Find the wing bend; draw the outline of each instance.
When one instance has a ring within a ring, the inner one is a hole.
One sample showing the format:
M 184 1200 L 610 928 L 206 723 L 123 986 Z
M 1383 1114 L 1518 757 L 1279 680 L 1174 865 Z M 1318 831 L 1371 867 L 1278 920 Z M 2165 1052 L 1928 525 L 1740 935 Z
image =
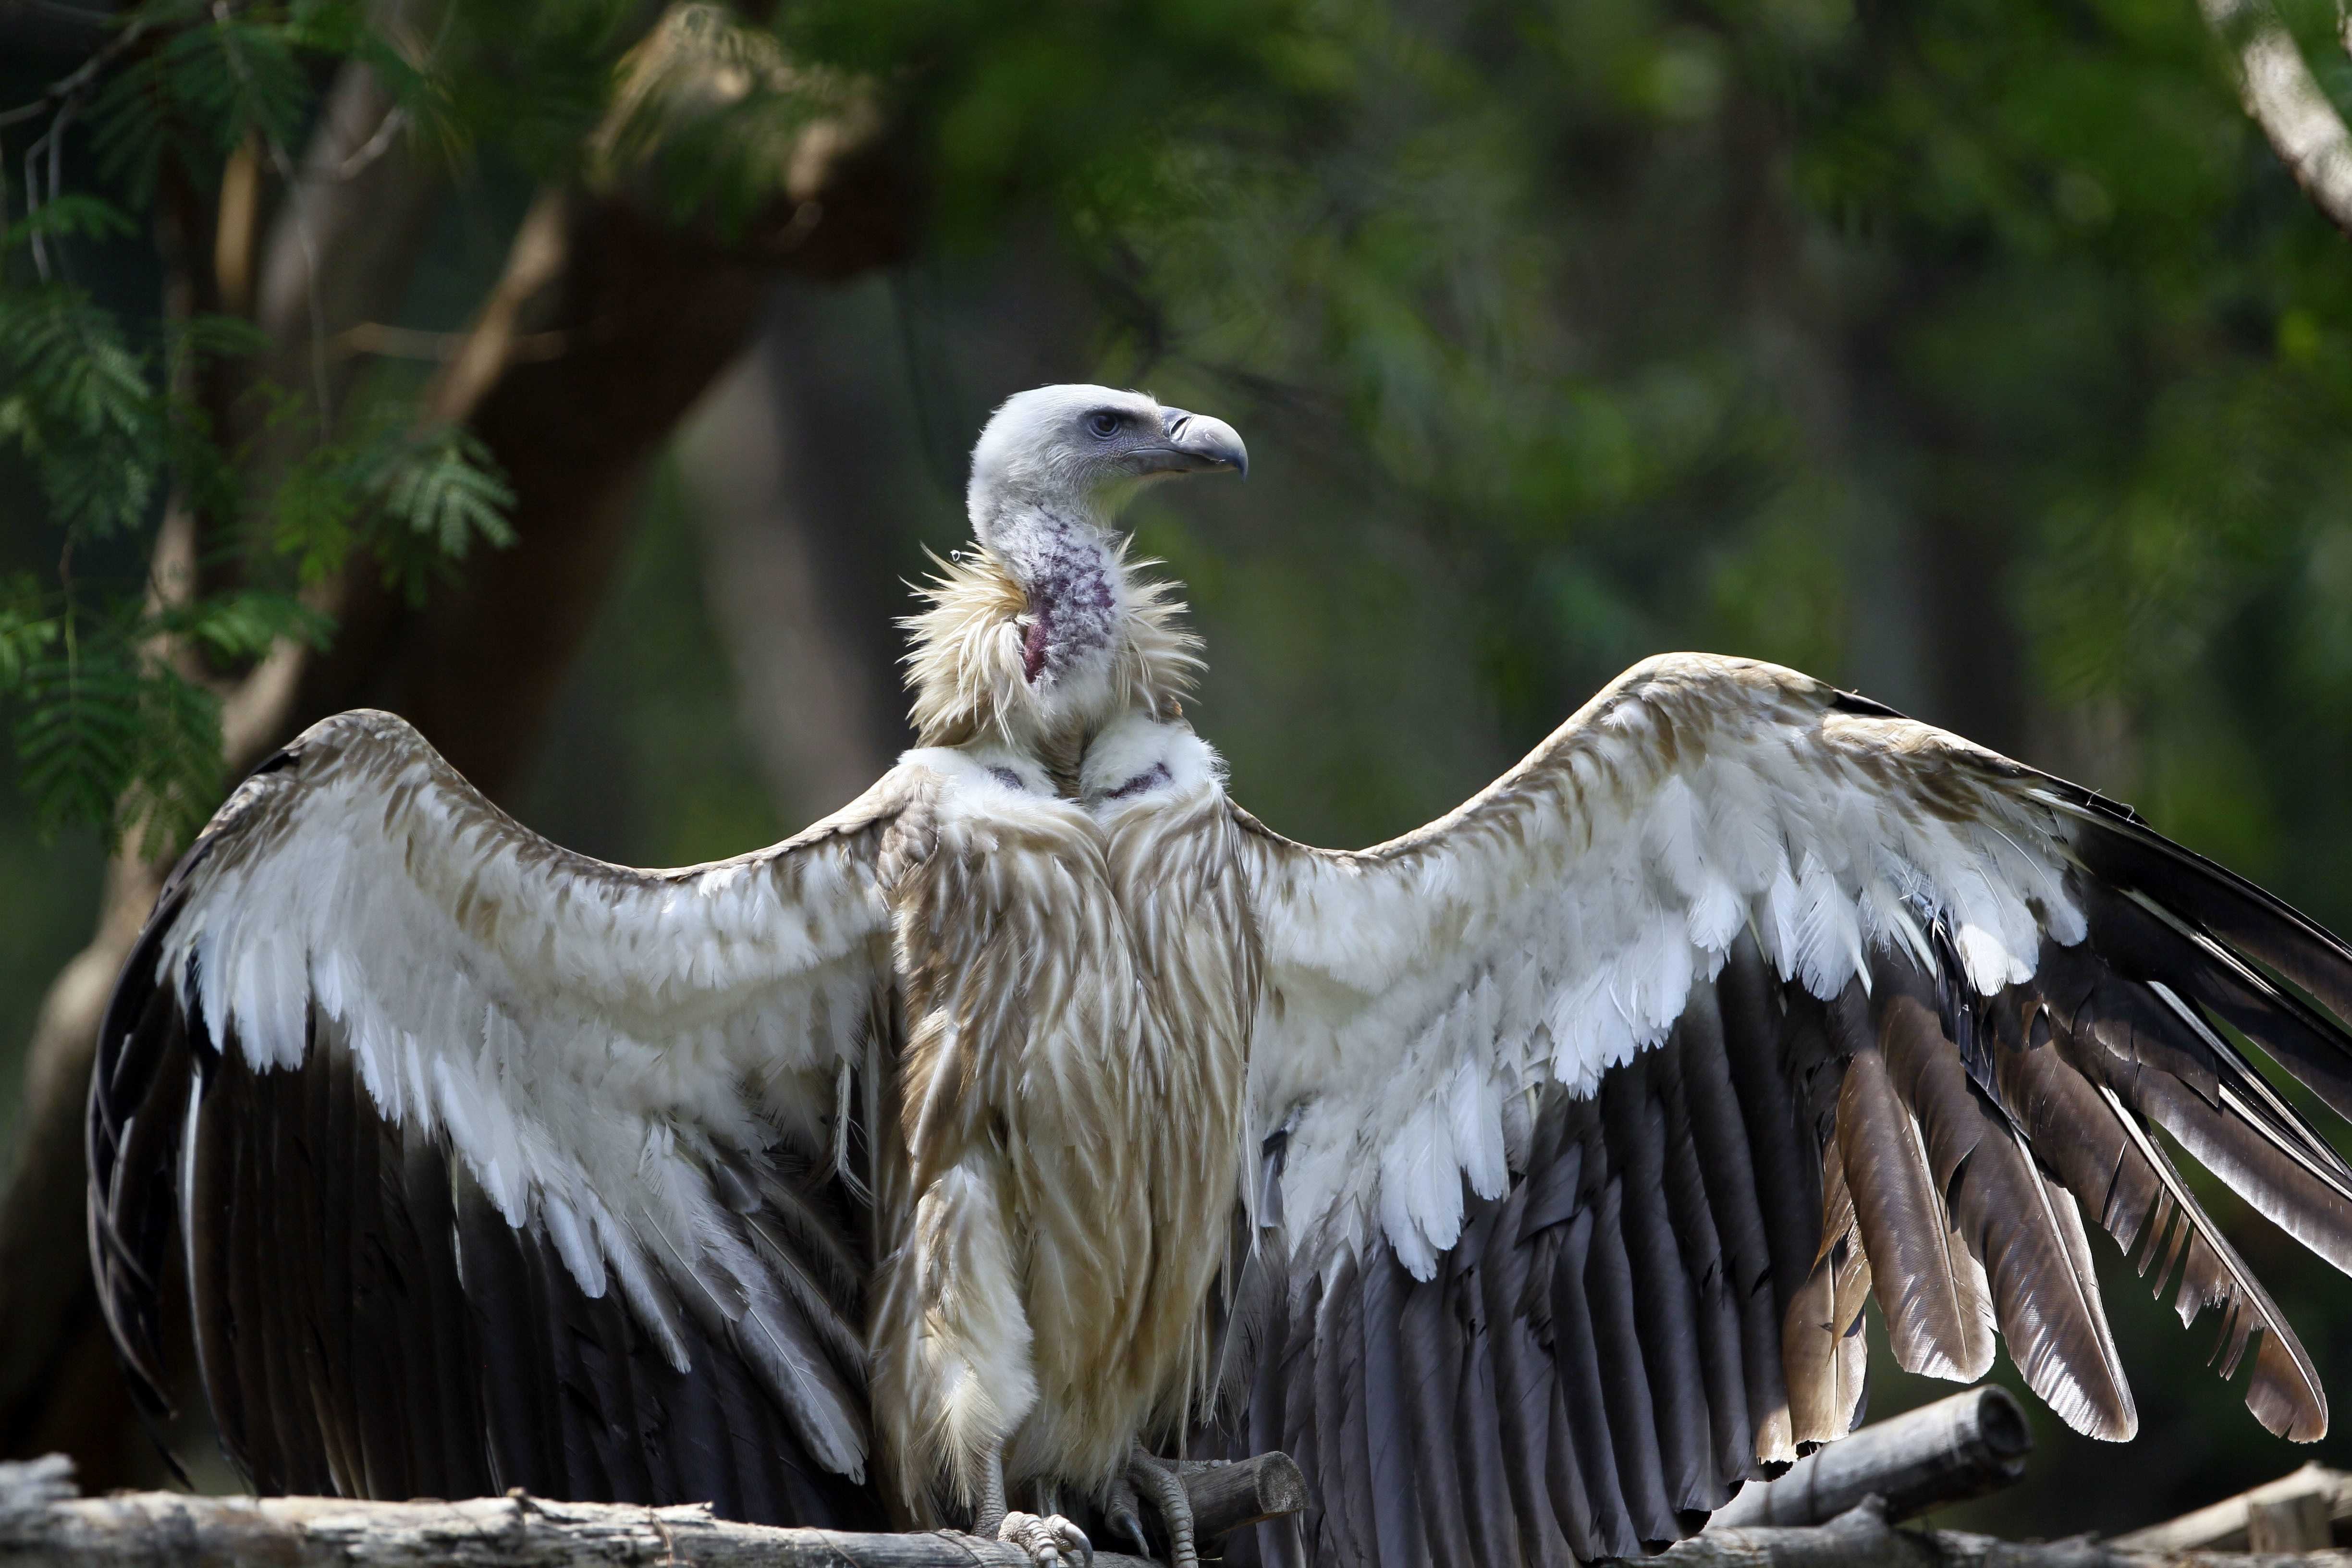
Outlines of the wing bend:
M 362 710 L 325 721 L 258 768 L 222 808 L 169 879 L 105 1016 L 89 1110 L 91 1244 L 104 1311 L 135 1381 L 161 1405 L 160 1296 L 174 1266 L 186 1271 L 198 1361 L 228 1452 L 257 1489 L 383 1497 L 482 1495 L 519 1484 L 543 1494 L 666 1502 L 715 1499 L 722 1514 L 775 1522 L 869 1522 L 861 1303 L 866 1258 L 848 1121 L 887 965 L 884 878 L 919 786 L 895 773 L 835 817 L 770 850 L 681 871 L 634 871 L 563 851 L 499 813 L 397 717 Z
M 2247 1405 L 2271 1431 L 2305 1441 L 2326 1431 L 2326 1397 L 2294 1334 L 2180 1176 L 2182 1151 L 2336 1267 L 2352 1270 L 2352 1169 L 2234 1043 L 2249 1038 L 2339 1114 L 2352 1114 L 2352 950 L 2297 913 L 2094 795 L 1788 670 L 1684 654 L 1637 666 L 1488 790 L 1441 821 L 1372 850 L 1341 854 L 1290 844 L 1243 815 L 1267 974 L 1250 1071 L 1263 1161 L 1251 1332 L 1232 1362 L 1247 1394 L 1237 1446 L 1292 1451 L 1317 1484 L 1318 1561 L 1562 1563 L 1652 1550 L 1695 1528 L 1739 1485 L 1848 1430 L 1862 1413 L 1864 1300 L 1875 1295 L 1904 1367 L 1967 1381 L 1990 1368 L 1998 1334 L 2031 1386 L 2077 1430 L 2120 1439 L 2137 1419 L 2104 1313 L 2085 1222 L 2102 1226 L 2189 1321 L 2218 1309 L 2226 1376 L 2252 1356 Z

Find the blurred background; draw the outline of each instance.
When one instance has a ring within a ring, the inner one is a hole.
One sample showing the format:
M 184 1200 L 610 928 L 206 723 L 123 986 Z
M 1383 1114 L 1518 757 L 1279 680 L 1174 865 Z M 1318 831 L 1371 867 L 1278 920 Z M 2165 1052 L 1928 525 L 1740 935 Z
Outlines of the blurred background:
M 91 1488 L 157 1479 L 93 1328 L 83 1268 L 74 1123 L 90 1015 L 171 847 L 102 826 L 121 787 L 203 816 L 224 784 L 303 722 L 362 700 L 399 708 L 524 821 L 572 847 L 631 864 L 681 864 L 767 843 L 854 795 L 908 742 L 896 663 L 909 582 L 967 536 L 960 496 L 969 441 L 998 399 L 1040 381 L 1108 380 L 1229 419 L 1250 443 L 1251 478 L 1150 496 L 1131 517 L 1142 548 L 1184 583 L 1211 660 L 1192 719 L 1231 763 L 1233 794 L 1286 834 L 1355 846 L 1419 825 L 1484 784 L 1633 659 L 1690 647 L 1785 661 L 2105 791 L 2340 931 L 2352 922 L 2352 251 L 2241 105 L 2235 57 L 2256 33 L 2298 40 L 2323 104 L 2352 95 L 2336 12 L 2165 0 L 1068 0 L 709 7 L 589 0 L 140 7 L 0 0 L 0 153 L 11 220 L 88 194 L 128 220 L 66 216 L 0 257 L 0 566 L 19 574 L 23 606 L 0 629 L 22 776 L 0 793 L 0 1144 L 16 1181 L 0 1218 L 0 1455 L 72 1447 Z M 2099 1240 L 2144 1436 L 2123 1448 L 2076 1439 L 2039 1407 L 2029 1482 L 1946 1520 L 2021 1536 L 2130 1527 L 2321 1459 L 2352 1466 L 2352 1436 L 2299 1450 L 2268 1437 L 2203 1362 L 2215 1325 L 2182 1328 Z M 62 798 L 40 663 L 79 616 L 87 636 L 168 649 L 126 725 L 184 687 L 212 773 L 121 762 L 93 813 Z M 123 484 L 139 459 L 47 413 L 25 314 L 64 289 L 121 341 L 173 456 L 100 521 L 67 483 Z M 2352 1287 L 2216 1193 L 2338 1397 L 2352 1397 Z M 396 431 L 409 479 L 319 479 L 366 427 Z M 241 638 L 158 617 L 157 605 L 260 616 Z M 1874 1415 L 1943 1392 L 1881 1365 Z M 174 347 L 218 320 L 248 332 L 215 353 Z

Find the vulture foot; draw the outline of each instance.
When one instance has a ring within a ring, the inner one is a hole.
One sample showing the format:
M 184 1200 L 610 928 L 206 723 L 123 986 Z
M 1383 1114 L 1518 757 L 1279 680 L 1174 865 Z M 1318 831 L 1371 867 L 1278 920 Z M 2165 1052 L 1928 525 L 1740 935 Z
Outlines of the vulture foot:
M 1103 1510 L 1111 1529 L 1124 1542 L 1132 1545 L 1136 1555 L 1149 1559 L 1153 1554 L 1140 1518 L 1140 1500 L 1135 1488 L 1123 1478 L 1112 1481 Z
M 1092 1568 L 1093 1550 L 1087 1536 L 1072 1521 L 1059 1514 L 1045 1517 L 1017 1510 L 1006 1513 L 996 1535 L 1000 1541 L 1018 1546 L 1028 1554 L 1035 1568 Z
M 1129 1460 L 1124 1484 L 1114 1489 L 1110 1509 L 1113 1526 L 1140 1543 L 1141 1531 L 1130 1500 L 1124 1517 L 1119 1510 L 1123 1500 L 1133 1500 L 1138 1493 L 1155 1507 L 1170 1546 L 1168 1561 L 1171 1568 L 1199 1568 L 1192 1510 L 1172 1463 L 1158 1458 L 1139 1447 Z

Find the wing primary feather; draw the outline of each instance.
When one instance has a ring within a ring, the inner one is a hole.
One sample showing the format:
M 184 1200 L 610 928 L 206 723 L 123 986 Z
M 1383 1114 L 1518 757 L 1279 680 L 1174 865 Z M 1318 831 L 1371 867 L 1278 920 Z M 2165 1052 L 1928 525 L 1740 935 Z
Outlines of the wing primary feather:
M 1415 1473 L 1419 1477 L 1425 1550 L 1438 1568 L 1477 1568 L 1469 1550 L 1459 1474 L 1455 1467 L 1454 1418 L 1459 1375 L 1459 1326 L 1452 1321 L 1441 1279 L 1412 1281 L 1400 1321 L 1408 1420 L 1414 1445 Z
M 90 1185 L 88 1208 L 100 1307 L 129 1375 L 141 1415 L 176 1472 L 178 1462 L 162 1438 L 162 1426 L 173 1415 L 163 1363 L 162 1296 L 173 1239 L 179 1226 L 176 1194 L 193 1077 L 192 1053 L 172 1043 L 178 1032 L 176 1008 L 168 993 L 157 986 L 141 996 L 120 994 L 108 1016 L 99 1068 L 93 1076 L 89 1131 Z M 120 1015 L 136 1008 L 136 1023 L 120 1034 Z M 110 1072 L 109 1048 L 119 1053 Z M 135 1057 L 136 1069 L 122 1065 Z
M 1710 1403 L 1737 1413 L 1717 1424 L 1722 1477 L 1754 1475 L 1769 1458 L 1764 1451 L 1789 1448 L 1786 1389 L 1780 1373 L 1780 1325 L 1764 1220 L 1755 1192 L 1755 1168 L 1725 1051 L 1721 1018 L 1713 985 L 1695 985 L 1690 1004 L 1676 1029 L 1682 1134 L 1688 1139 L 1687 1163 L 1695 1175 L 1719 1258 L 1721 1298 L 1735 1319 L 1732 1362 L 1742 1383 L 1736 1406 L 1727 1391 L 1718 1401 L 1710 1384 Z M 1738 1453 L 1722 1447 L 1727 1427 L 1740 1428 Z
M 2170 1160 L 2111 1086 L 2098 1086 L 2128 1139 L 2162 1182 L 2187 1244 L 2186 1264 L 2175 1307 L 2187 1326 L 2206 1305 L 2221 1308 L 2229 1362 L 2234 1368 L 2251 1333 L 2261 1334 L 2246 1401 L 2248 1408 L 2272 1433 L 2296 1441 L 2314 1441 L 2326 1434 L 2328 1420 L 2326 1395 L 2308 1356 L 2275 1304 L 2194 1200 Z M 2157 1279 L 2159 1288 L 2171 1270 L 2170 1257 Z
M 1506 1196 L 1486 1232 L 1477 1279 L 1491 1351 L 1501 1475 L 1507 1488 L 1524 1560 L 1546 1568 L 1569 1568 L 1577 1562 L 1562 1521 L 1581 1500 L 1556 1495 L 1551 1480 L 1550 1448 L 1556 1379 L 1531 1318 L 1549 1321 L 1548 1293 L 1539 1289 L 1532 1270 L 1543 1247 L 1519 1236 L 1528 1184 L 1520 1181 Z
M 379 1367 L 386 1347 L 371 1345 L 366 1369 L 352 1358 L 356 1321 L 368 1306 L 358 1299 L 353 1272 L 352 1229 L 357 1163 L 366 1157 L 354 1139 L 350 1059 L 333 1044 L 331 1024 L 313 1006 L 301 1011 L 306 1037 L 299 1068 L 273 1069 L 258 1076 L 271 1104 L 278 1168 L 275 1184 L 291 1212 L 281 1220 L 277 1288 L 290 1299 L 291 1314 L 303 1324 L 297 1338 L 306 1394 L 325 1443 L 326 1468 L 339 1495 L 376 1497 L 398 1494 L 374 1489 L 379 1468 L 389 1482 L 388 1456 L 372 1455 L 367 1447 L 371 1422 L 393 1422 L 396 1409 L 358 1396 L 368 1369 Z
M 1790 1021 L 1784 1017 L 1752 935 L 1743 934 L 1732 946 L 1717 982 L 1726 1061 L 1754 1167 L 1750 1187 L 1759 1209 L 1769 1261 L 1767 1298 L 1756 1303 L 1756 1315 L 1769 1316 L 1769 1362 L 1780 1368 L 1778 1405 L 1764 1404 L 1758 1433 L 1758 1459 L 1762 1465 L 1784 1465 L 1797 1458 L 1800 1391 L 1796 1369 L 1784 1363 L 1783 1326 L 1811 1273 L 1821 1241 L 1822 1205 L 1821 1156 L 1799 1108 L 1789 1051 Z
M 1353 1373 L 1362 1356 L 1359 1264 L 1352 1253 L 1339 1262 L 1324 1292 L 1314 1339 L 1312 1405 L 1320 1450 L 1319 1494 L 1325 1501 L 1324 1526 L 1339 1561 L 1356 1563 L 1364 1558 L 1356 1526 L 1368 1516 L 1364 1468 L 1369 1462 L 1360 1407 L 1354 1405 Z
M 1322 1443 L 1313 1417 L 1313 1365 L 1323 1286 L 1319 1277 L 1311 1277 L 1290 1308 L 1291 1314 L 1280 1350 L 1279 1367 L 1281 1438 L 1278 1446 L 1292 1456 L 1305 1475 L 1320 1478 L 1323 1473 Z M 1324 1536 L 1323 1516 L 1329 1507 L 1318 1486 L 1305 1528 L 1318 1543 Z M 1401 1325 L 1397 1364 L 1400 1377 L 1408 1381 Z
M 1708 1476 L 1715 1488 L 1727 1492 L 1754 1466 L 1754 1425 L 1748 1407 L 1739 1313 L 1732 1297 L 1731 1268 L 1709 1200 L 1706 1172 L 1708 1157 L 1702 1153 L 1691 1120 L 1685 1082 L 1686 1031 L 1680 1028 L 1652 1063 L 1651 1075 L 1664 1129 L 1664 1195 L 1694 1301 L 1703 1387 L 1712 1432 Z
M 1318 1476 L 1314 1453 L 1296 1445 L 1289 1430 L 1288 1395 L 1295 1387 L 1290 1343 L 1298 1331 L 1299 1315 L 1284 1310 L 1277 1292 L 1274 1311 L 1264 1331 L 1263 1348 L 1257 1358 L 1245 1415 L 1248 1436 L 1247 1452 L 1257 1453 L 1279 1448 L 1290 1453 L 1305 1477 Z M 1309 1531 L 1318 1528 L 1321 1508 L 1319 1486 L 1310 1480 L 1306 1514 L 1260 1524 L 1249 1539 L 1265 1568 L 1306 1568 Z M 1288 1258 L 1283 1253 L 1280 1230 L 1261 1230 L 1257 1238 L 1258 1254 L 1276 1279 L 1286 1278 Z M 1393 1377 L 1400 1362 L 1392 1348 L 1384 1363 Z M 1228 1552 L 1240 1542 L 1229 1537 Z M 1418 1532 L 1412 1538 L 1414 1551 L 1419 1551 Z
M 1587 1203 L 1592 1234 L 1583 1282 L 1600 1352 L 1609 1425 L 1628 1518 L 1646 1552 L 1656 1552 L 1679 1536 L 1681 1525 L 1666 1488 L 1659 1441 L 1660 1419 L 1653 1397 L 1637 1322 L 1636 1288 L 1622 1234 L 1622 1176 L 1612 1171 Z
M 2137 891 L 2186 922 L 2202 929 L 2278 973 L 2324 1005 L 2338 1020 L 2352 1022 L 2352 947 L 2273 896 L 2204 858 L 2148 830 L 2136 820 L 2125 821 L 2077 807 L 2080 822 L 2072 849 L 2094 879 Z M 2352 1117 L 2352 1054 L 2340 1050 L 2307 1064 L 2319 1081 L 2305 1080 L 2340 1113 Z
M 225 1452 L 250 1489 L 259 1492 L 277 1471 L 276 1447 L 267 1409 L 267 1385 L 258 1370 L 258 1347 L 253 1343 L 256 1327 L 239 1311 L 244 1291 L 233 1260 L 238 1223 L 236 1148 L 228 1125 L 234 1119 L 215 1098 L 228 1069 L 216 1055 L 199 1067 L 199 1081 L 192 1092 L 188 1132 L 189 1154 L 184 1207 L 196 1342 L 200 1365 Z
M 1866 1366 L 1857 1361 L 1853 1342 L 1870 1278 L 1835 1141 L 1823 1143 L 1821 1156 L 1822 1215 L 1816 1255 L 1784 1319 L 1782 1360 L 1790 1394 L 1793 1439 L 1803 1452 L 1846 1435 L 1851 1430 L 1864 1396 L 1861 1378 Z
M 1585 1272 L 1592 1248 L 1592 1219 L 1580 1200 L 1587 1141 L 1592 1133 L 1592 1102 L 1553 1095 L 1536 1123 L 1536 1147 L 1545 1152 L 1527 1187 L 1528 1212 L 1521 1220 L 1523 1237 L 1538 1249 L 1538 1278 L 1548 1292 L 1553 1372 L 1559 1382 L 1552 1394 L 1552 1495 L 1571 1499 L 1569 1538 L 1580 1561 L 1637 1554 L 1643 1544 L 1625 1513 L 1625 1489 L 1619 1480 L 1601 1375 L 1601 1353 L 1585 1293 Z
M 1577 1465 L 1591 1516 L 1589 1541 L 1579 1543 L 1580 1556 L 1589 1562 L 1601 1557 L 1632 1557 L 1641 1552 L 1641 1540 L 1633 1526 L 1616 1461 L 1600 1342 L 1592 1322 L 1585 1279 L 1591 1265 L 1591 1214 L 1581 1207 L 1543 1235 L 1555 1239 L 1559 1256 L 1550 1275 L 1556 1367 L 1562 1379 L 1557 1406 L 1570 1441 L 1561 1446 Z
M 2052 1002 L 2030 1022 L 2003 1016 L 2000 1022 L 2012 1033 L 2033 1026 L 2062 1031 L 2061 1048 L 2088 1078 L 2113 1089 L 2126 1106 L 2161 1127 L 2253 1207 L 2336 1268 L 2352 1273 L 2352 1171 L 2310 1125 L 2274 1094 L 2258 1071 L 2189 1005 L 2154 983 L 2139 983 L 2104 969 L 2089 955 L 2045 944 L 2041 981 Z M 2098 927 L 2112 942 L 2135 921 L 2102 919 Z M 2142 911 L 2133 911 L 2144 934 L 2149 923 Z M 2153 1189 L 2152 1171 L 2139 1184 Z
M 395 1215 L 401 1251 L 415 1261 L 401 1272 L 401 1315 L 424 1325 L 429 1348 L 415 1374 L 436 1384 L 428 1406 L 437 1419 L 419 1429 L 418 1482 L 426 1495 L 458 1498 L 486 1495 L 495 1489 L 484 1437 L 484 1405 L 480 1384 L 468 1381 L 467 1369 L 480 1364 L 482 1353 L 457 1270 L 457 1224 L 446 1156 L 433 1147 L 425 1134 L 413 1122 L 384 1130 L 395 1147 L 400 1198 Z
M 2076 898 L 2089 925 L 2089 948 L 2123 981 L 2142 983 L 2164 995 L 2182 995 L 2261 1043 L 2266 1053 L 2342 1115 L 2352 1115 L 2352 1038 L 2343 1026 L 2249 965 L 2238 953 L 2144 893 L 2092 885 L 2080 886 Z M 2215 1055 L 2203 1022 L 2186 1007 L 2174 1005 L 2190 1038 L 2172 1042 L 2218 1075 L 2238 1079 L 2241 1088 L 2283 1122 L 2281 1133 L 2299 1138 L 2311 1153 L 2343 1177 L 2352 1177 L 2335 1151 L 2266 1088 L 2230 1047 Z M 2072 965 L 2078 984 L 2108 979 L 2083 963 L 2078 954 Z M 2097 988 L 2112 993 L 2113 981 Z
M 2106 1326 L 2095 1275 L 2082 1272 L 2063 1224 L 2057 1191 L 2043 1178 L 2014 1126 L 1961 1067 L 1957 1050 L 1933 1037 L 1923 1009 L 1902 1016 L 1909 998 L 1890 1004 L 1886 1040 L 1908 1045 L 1908 1100 L 1919 1118 L 1930 1157 L 1955 1222 L 1969 1250 L 1985 1267 L 1999 1328 L 2029 1386 L 2077 1431 L 2118 1441 L 2137 1429 L 2136 1408 Z
M 1895 1359 L 1907 1372 L 1971 1383 L 1989 1370 L 1994 1353 L 1991 1332 L 1980 1315 L 1981 1295 L 1968 1276 L 1971 1261 L 1955 1237 L 1917 1121 L 1897 1089 L 1885 1053 L 1868 1021 L 1868 1004 L 1856 984 L 1836 1005 L 1858 1037 L 1841 1084 L 1836 1124 L 1841 1163 Z M 1897 994 L 1895 1007 L 1914 1005 Z
M 238 1164 L 238 1201 L 247 1219 L 236 1226 L 233 1267 L 242 1279 L 250 1330 L 257 1340 L 272 1428 L 277 1436 L 279 1468 L 272 1489 L 311 1495 L 332 1494 L 335 1455 L 317 1416 L 304 1360 L 310 1348 L 310 1325 L 297 1321 L 290 1297 L 316 1274 L 316 1259 L 302 1258 L 301 1248 L 316 1246 L 298 1210 L 292 1223 L 280 1227 L 278 1205 L 289 1191 L 308 1191 L 311 1177 L 287 1158 L 289 1130 L 278 1112 L 277 1089 L 290 1081 L 286 1076 L 252 1070 L 240 1040 L 234 1036 L 224 1043 L 224 1058 L 236 1068 L 235 1101 L 243 1114 Z M 289 1268 L 305 1270 L 299 1278 L 289 1277 Z
M 1412 1467 L 1412 1442 L 1403 1403 L 1401 1314 L 1411 1287 L 1411 1277 L 1389 1248 L 1379 1248 L 1360 1270 L 1365 1434 L 1371 1510 L 1367 1526 L 1376 1550 L 1372 1559 L 1384 1568 L 1409 1568 L 1421 1560 L 1423 1528 Z
M 1444 1277 L 1459 1331 L 1452 1458 L 1463 1496 L 1466 1542 L 1473 1562 L 1507 1568 L 1524 1568 L 1522 1521 L 1514 1508 L 1502 1439 L 1505 1417 L 1499 1403 L 1495 1364 L 1496 1324 L 1486 1310 L 1482 1280 L 1490 1268 L 1491 1242 L 1497 1230 L 1497 1204 L 1481 1200 L 1444 1264 Z
M 1604 1124 L 1612 1163 L 1622 1174 L 1621 1237 L 1625 1249 L 1634 1305 L 1634 1323 L 1649 1382 L 1665 1497 L 1675 1514 L 1707 1513 L 1728 1499 L 1714 1461 L 1714 1431 L 1704 1376 L 1711 1348 L 1701 1337 L 1695 1281 L 1685 1268 L 1667 1198 L 1666 1119 L 1651 1079 L 1664 1058 L 1655 1050 L 1639 1056 L 1605 1079 L 1602 1097 Z
M 458 1268 L 481 1353 L 474 1367 L 482 1381 L 482 1405 L 493 1487 L 501 1490 L 517 1486 L 551 1497 L 563 1483 L 562 1455 L 555 1444 L 560 1417 L 551 1393 L 547 1326 L 534 1316 L 518 1234 L 461 1160 L 449 1158 L 456 1219 Z
M 1722 1242 L 1729 1294 L 1738 1314 L 1746 1407 L 1753 1426 L 1745 1474 L 1759 1474 L 1787 1464 L 1796 1458 L 1781 1360 L 1782 1291 L 1776 1284 L 1761 1188 L 1761 1165 L 1750 1144 L 1740 1094 L 1729 1058 L 1726 1016 L 1716 985 L 1695 986 L 1692 1002 L 1682 1021 L 1684 1084 L 1690 1124 L 1709 1206 Z

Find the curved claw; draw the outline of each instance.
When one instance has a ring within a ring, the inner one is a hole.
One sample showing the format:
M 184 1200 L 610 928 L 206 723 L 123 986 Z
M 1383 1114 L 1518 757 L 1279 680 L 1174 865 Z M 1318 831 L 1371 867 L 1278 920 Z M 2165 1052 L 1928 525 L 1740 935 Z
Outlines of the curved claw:
M 1035 1568 L 1093 1568 L 1093 1547 L 1084 1531 L 1071 1521 L 1058 1514 L 1047 1517 L 1019 1511 L 1008 1511 L 998 1531 L 998 1540 L 1019 1547 L 1027 1553 Z
M 1130 1459 L 1125 1478 L 1158 1510 L 1170 1542 L 1170 1568 L 1201 1568 L 1195 1543 L 1194 1521 L 1191 1503 L 1172 1467 L 1139 1448 Z
M 1113 1531 L 1134 1548 L 1136 1555 L 1148 1559 L 1153 1555 L 1139 1514 L 1139 1500 L 1133 1487 L 1122 1479 L 1113 1481 L 1104 1510 Z

